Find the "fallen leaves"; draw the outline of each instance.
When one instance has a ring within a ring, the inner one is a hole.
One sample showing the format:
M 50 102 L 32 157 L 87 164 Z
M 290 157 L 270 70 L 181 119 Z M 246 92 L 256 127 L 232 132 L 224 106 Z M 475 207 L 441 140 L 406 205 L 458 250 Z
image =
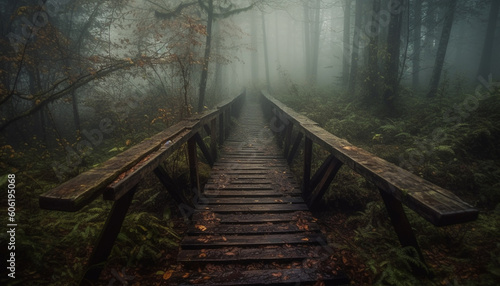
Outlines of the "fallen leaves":
M 276 273 L 272 273 L 272 276 L 277 277 L 281 277 L 283 274 L 280 272 Z
M 163 275 L 163 279 L 166 280 L 170 279 L 172 275 L 174 272 L 174 270 L 168 270 L 170 271 L 166 271 Z
M 203 225 L 198 224 L 194 226 L 196 227 L 194 228 L 196 228 L 203 232 L 203 231 L 207 231 L 205 230 L 208 228 Z

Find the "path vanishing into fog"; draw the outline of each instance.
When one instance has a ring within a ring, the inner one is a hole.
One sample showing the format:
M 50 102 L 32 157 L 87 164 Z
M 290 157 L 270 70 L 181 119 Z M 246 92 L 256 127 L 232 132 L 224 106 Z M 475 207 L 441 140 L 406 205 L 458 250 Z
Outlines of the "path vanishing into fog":
M 209 285 L 241 285 L 267 283 L 314 283 L 319 280 L 328 281 L 328 285 L 348 283 L 345 276 L 338 274 L 338 269 L 326 262 L 332 250 L 328 248 L 327 243 L 301 195 L 300 187 L 293 176 L 273 136 L 270 126 L 270 121 L 265 119 L 260 103 L 254 97 L 247 97 L 235 127 L 221 149 L 220 157 L 213 167 L 209 181 L 204 188 L 203 195 L 197 207 L 187 234 L 182 240 L 178 260 L 189 266 L 198 267 L 202 264 L 210 264 L 211 272 L 200 273 L 198 277 L 189 277 L 187 283 L 201 283 Z

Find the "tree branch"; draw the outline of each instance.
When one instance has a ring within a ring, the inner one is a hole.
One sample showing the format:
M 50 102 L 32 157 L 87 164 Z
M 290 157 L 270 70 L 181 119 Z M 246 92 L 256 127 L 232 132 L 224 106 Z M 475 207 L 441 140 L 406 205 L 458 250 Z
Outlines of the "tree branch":
M 4 130 L 7 127 L 11 124 L 25 117 L 33 114 L 48 104 L 56 100 L 61 98 L 66 95 L 92 81 L 97 79 L 102 78 L 116 71 L 135 65 L 133 61 L 122 61 L 93 73 L 86 74 L 79 78 L 63 89 L 52 94 L 51 93 L 61 84 L 65 82 L 69 82 L 70 81 L 69 77 L 60 81 L 55 84 L 49 89 L 35 96 L 40 102 L 34 106 L 23 112 L 9 119 L 5 122 L 0 125 L 0 131 Z
M 183 9 L 187 8 L 196 4 L 198 3 L 196 2 L 190 2 L 188 3 L 180 4 L 177 8 L 172 11 L 166 13 L 157 11 L 155 9 L 155 17 L 162 19 L 170 19 L 176 16 L 181 13 Z

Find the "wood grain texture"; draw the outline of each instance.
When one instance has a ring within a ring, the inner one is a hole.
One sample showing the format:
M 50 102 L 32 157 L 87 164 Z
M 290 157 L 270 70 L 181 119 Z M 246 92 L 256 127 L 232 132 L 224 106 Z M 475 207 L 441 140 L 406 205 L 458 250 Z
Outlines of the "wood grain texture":
M 313 121 L 287 107 L 264 91 L 261 93 L 264 101 L 283 114 L 286 119 L 293 123 L 295 128 L 315 143 L 321 146 L 343 163 L 383 190 L 396 198 L 411 209 L 430 222 L 437 226 L 443 226 L 471 221 L 476 219 L 478 215 L 478 210 L 462 200 L 450 191 L 442 188 L 362 149 L 353 145 L 346 140 L 336 137 L 319 126 Z

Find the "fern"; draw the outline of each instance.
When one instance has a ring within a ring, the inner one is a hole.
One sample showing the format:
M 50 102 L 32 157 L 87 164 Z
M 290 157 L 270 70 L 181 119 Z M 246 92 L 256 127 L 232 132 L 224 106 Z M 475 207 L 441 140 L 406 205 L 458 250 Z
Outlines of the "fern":
M 407 286 L 420 285 L 422 282 L 421 277 L 416 277 L 413 272 L 415 270 L 419 270 L 428 273 L 427 267 L 419 258 L 418 253 L 415 248 L 411 247 L 399 248 L 401 247 L 391 247 L 385 261 L 382 262 L 379 266 L 383 269 L 374 285 L 390 285 Z

